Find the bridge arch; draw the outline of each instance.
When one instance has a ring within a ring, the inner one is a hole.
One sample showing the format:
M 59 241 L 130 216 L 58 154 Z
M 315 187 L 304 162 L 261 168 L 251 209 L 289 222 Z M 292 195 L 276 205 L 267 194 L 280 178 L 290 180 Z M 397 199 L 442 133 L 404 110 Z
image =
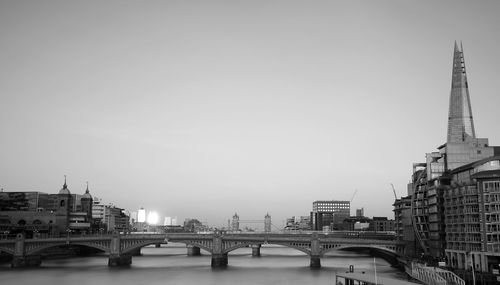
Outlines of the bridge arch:
M 367 249 L 373 249 L 396 255 L 397 254 L 395 250 L 387 247 L 375 245 L 353 244 L 348 244 L 344 245 L 337 245 L 330 247 L 332 248 L 325 249 L 320 253 L 324 254 L 333 250 L 354 249 L 358 248 Z
M 192 241 L 188 241 L 176 240 L 174 241 L 169 241 L 172 243 L 181 243 L 186 245 L 186 246 L 190 245 L 192 246 L 199 247 L 199 248 L 204 250 L 210 253 L 212 253 L 212 249 L 207 246 L 200 243 L 194 242 Z
M 280 245 L 283 246 L 290 248 L 295 249 L 304 253 L 307 255 L 311 255 L 311 251 L 305 248 L 306 247 L 301 247 L 297 245 L 287 243 L 273 242 L 267 242 L 266 244 Z M 224 251 L 224 253 L 228 253 L 239 248 L 242 248 L 247 247 L 252 245 L 256 245 L 263 244 L 260 242 L 242 242 L 227 248 Z
M 35 255 L 47 249 L 62 246 L 64 246 L 69 245 L 65 242 L 61 242 L 59 243 L 53 243 L 34 247 L 26 251 L 25 255 Z M 94 243 L 76 242 L 71 242 L 70 245 L 81 246 L 97 249 L 109 254 L 109 245 L 103 245 Z
M 382 246 L 374 245 L 368 245 L 358 244 L 360 245 L 352 244 L 347 245 L 340 245 L 329 248 L 322 251 L 322 255 L 328 252 L 336 250 L 346 250 L 365 249 L 369 250 L 370 255 L 379 257 L 385 260 L 391 264 L 396 265 L 398 264 L 397 257 L 398 256 L 395 250 L 391 248 Z
M 135 243 L 131 245 L 125 245 L 122 249 L 122 254 L 128 254 L 132 253 L 138 249 L 151 245 L 155 245 L 158 244 L 158 241 L 145 241 L 143 242 Z M 123 243 L 123 240 L 122 241 Z
M 0 252 L 2 252 L 6 253 L 10 255 L 14 255 L 14 249 L 13 247 L 1 246 L 0 247 Z

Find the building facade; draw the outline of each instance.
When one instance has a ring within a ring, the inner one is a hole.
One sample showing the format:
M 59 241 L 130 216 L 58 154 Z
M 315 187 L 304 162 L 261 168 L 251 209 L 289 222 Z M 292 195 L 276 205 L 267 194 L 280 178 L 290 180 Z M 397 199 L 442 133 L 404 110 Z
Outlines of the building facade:
M 268 212 L 264 218 L 264 231 L 268 233 L 271 232 L 271 225 L 272 225 L 271 221 L 271 217 Z
M 494 156 L 458 168 L 450 172 L 451 183 L 444 193 L 444 207 L 446 235 L 446 247 L 445 252 L 447 261 L 452 267 L 460 269 L 467 269 L 472 266 L 476 271 L 487 272 L 498 272 L 500 264 L 500 156 Z
M 231 225 L 231 231 L 236 232 L 238 232 L 240 229 L 239 221 L 239 217 L 236 212 L 232 218 Z
M 91 231 L 92 215 L 92 200 L 88 187 L 83 195 L 76 194 L 72 194 L 67 186 L 66 177 L 63 186 L 57 194 L 50 194 L 42 192 L 0 192 L 0 222 L 2 231 L 14 234 L 18 232 L 24 232 L 29 236 L 35 235 L 46 236 L 56 236 L 73 232 L 82 233 L 87 233 Z
M 396 250 L 399 255 L 404 256 L 412 257 L 419 256 L 419 254 L 415 245 L 415 235 L 414 228 L 412 224 L 412 217 L 411 196 L 401 197 L 400 199 L 396 199 L 393 205 L 394 209 L 394 229 L 396 236 L 397 245 L 396 246 Z
M 350 201 L 324 200 L 322 201 L 314 201 L 312 207 L 311 218 L 312 230 L 329 230 L 342 229 L 343 220 L 350 217 Z
M 421 257 L 433 261 L 446 261 L 447 265 L 454 269 L 473 269 L 484 273 L 499 274 L 500 240 L 500 189 L 500 148 L 489 145 L 488 138 L 476 138 L 463 52 L 455 42 L 453 61 L 452 76 L 448 118 L 447 139 L 446 143 L 438 147 L 438 151 L 426 154 L 426 162 L 413 163 L 413 172 L 408 188 L 408 197 L 397 199 L 394 204 L 395 229 L 400 246 L 397 250 L 407 255 Z M 415 238 L 412 244 L 411 227 Z

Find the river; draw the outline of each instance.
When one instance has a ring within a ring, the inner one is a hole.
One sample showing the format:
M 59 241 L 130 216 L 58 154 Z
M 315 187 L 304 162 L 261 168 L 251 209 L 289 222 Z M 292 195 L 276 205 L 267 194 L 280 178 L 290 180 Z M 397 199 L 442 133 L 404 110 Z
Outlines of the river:
M 365 271 L 365 274 L 374 274 L 376 268 L 377 275 L 396 280 L 406 280 L 405 274 L 394 268 L 387 262 L 379 257 L 375 259 L 367 254 L 344 251 L 334 251 L 321 258 L 322 269 L 309 269 L 309 256 L 301 252 L 290 248 L 275 246 L 262 246 L 261 251 L 261 257 L 252 257 L 251 248 L 242 248 L 229 253 L 227 268 L 219 269 L 211 269 L 211 257 L 209 253 L 202 251 L 202 256 L 186 256 L 187 251 L 185 246 L 181 244 L 170 244 L 161 248 L 147 247 L 141 249 L 142 256 L 133 256 L 131 267 L 125 268 L 108 268 L 107 263 L 108 259 L 106 255 L 43 260 L 40 268 L 16 269 L 11 269 L 9 264 L 0 264 L 0 284 L 5 285 L 14 285 L 37 284 L 41 285 L 86 284 L 98 285 L 179 284 L 215 284 L 219 285 L 228 284 L 248 285 L 252 284 L 270 284 L 274 285 L 285 284 L 335 284 L 335 274 L 347 271 L 350 265 L 354 265 L 356 271 Z

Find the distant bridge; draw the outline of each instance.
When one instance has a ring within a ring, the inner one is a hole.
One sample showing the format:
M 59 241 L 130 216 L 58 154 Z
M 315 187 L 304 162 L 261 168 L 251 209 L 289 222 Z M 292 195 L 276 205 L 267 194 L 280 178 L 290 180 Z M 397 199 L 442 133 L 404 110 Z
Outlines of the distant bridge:
M 84 246 L 101 250 L 109 254 L 108 265 L 113 266 L 131 265 L 132 256 L 144 246 L 171 242 L 178 243 L 183 243 L 187 245 L 187 254 L 191 256 L 200 255 L 200 248 L 212 254 L 211 267 L 222 267 L 228 265 L 228 253 L 238 248 L 251 247 L 253 256 L 260 256 L 260 249 L 262 244 L 272 244 L 290 247 L 305 253 L 310 257 L 310 268 L 321 268 L 320 258 L 328 251 L 353 248 L 366 248 L 377 252 L 387 259 L 397 260 L 396 245 L 393 234 L 381 233 L 339 232 L 323 233 L 314 232 L 310 233 L 235 233 L 215 232 L 206 234 L 186 233 L 146 234 L 120 234 L 93 236 L 68 236 L 64 238 L 49 238 L 27 239 L 20 233 L 15 239 L 7 240 L 0 240 L 0 251 L 13 255 L 12 267 L 37 266 L 41 264 L 40 253 L 49 248 L 67 245 L 73 245 Z

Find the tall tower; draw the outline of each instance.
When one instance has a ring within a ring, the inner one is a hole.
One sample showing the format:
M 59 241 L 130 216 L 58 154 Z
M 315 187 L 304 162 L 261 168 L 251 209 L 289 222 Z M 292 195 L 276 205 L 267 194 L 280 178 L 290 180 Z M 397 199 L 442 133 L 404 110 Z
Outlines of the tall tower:
M 264 221 L 264 231 L 267 232 L 271 232 L 271 217 L 268 212 L 265 216 Z
M 87 187 L 84 195 L 82 196 L 81 201 L 82 208 L 82 212 L 84 212 L 87 214 L 87 218 L 89 221 L 92 217 L 92 211 L 93 199 L 91 195 L 90 194 L 88 186 L 88 181 L 87 183 Z
M 232 218 L 231 231 L 235 232 L 239 231 L 239 217 L 236 212 Z
M 494 155 L 494 149 L 488 146 L 488 138 L 476 138 L 469 92 L 462 45 L 458 46 L 455 41 L 454 50 L 452 76 L 452 80 L 449 105 L 448 126 L 446 147 L 440 150 L 441 154 L 445 154 L 445 164 L 441 171 L 452 170 L 456 168 L 481 159 Z M 439 156 L 427 158 L 428 163 L 432 160 L 436 160 Z
M 59 192 L 58 195 L 58 212 L 63 214 L 68 216 L 71 208 L 71 194 L 68 188 L 66 181 L 66 174 L 65 177 L 63 187 Z
M 470 138 L 474 139 L 476 137 L 475 132 L 470 99 L 463 52 L 463 47 L 459 48 L 455 41 L 452 73 L 452 80 L 450 97 L 448 122 L 447 143 L 465 142 Z
M 56 208 L 56 224 L 58 232 L 64 232 L 69 229 L 69 218 L 72 207 L 72 195 L 69 190 L 66 181 L 66 174 L 65 176 L 63 188 L 62 188 L 57 195 L 56 202 L 57 203 Z

